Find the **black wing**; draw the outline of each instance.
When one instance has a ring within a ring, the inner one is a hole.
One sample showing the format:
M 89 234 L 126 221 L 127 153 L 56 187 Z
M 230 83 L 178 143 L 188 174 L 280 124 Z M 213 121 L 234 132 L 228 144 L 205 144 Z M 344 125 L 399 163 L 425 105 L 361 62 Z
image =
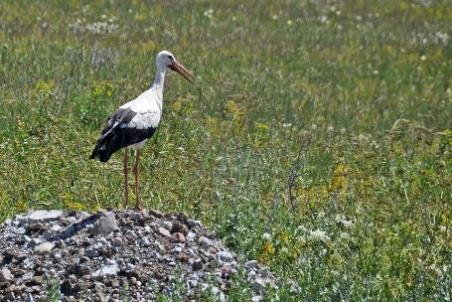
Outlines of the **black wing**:
M 151 128 L 138 129 L 127 124 L 138 114 L 130 109 L 126 108 L 126 109 L 121 108 L 112 114 L 108 120 L 108 125 L 103 130 L 90 157 L 92 159 L 99 157 L 100 162 L 104 162 L 108 161 L 112 154 L 121 148 L 138 143 L 145 139 L 150 138 L 155 132 L 156 128 L 150 127 Z

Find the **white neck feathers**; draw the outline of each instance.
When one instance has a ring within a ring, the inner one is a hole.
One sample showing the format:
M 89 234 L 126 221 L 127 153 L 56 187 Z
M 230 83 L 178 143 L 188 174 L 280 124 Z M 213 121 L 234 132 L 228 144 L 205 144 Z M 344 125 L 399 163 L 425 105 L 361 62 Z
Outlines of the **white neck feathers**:
M 149 90 L 153 90 L 155 92 L 157 104 L 161 112 L 162 109 L 163 101 L 163 94 L 164 84 L 166 72 L 166 66 L 162 67 L 162 66 L 157 65 L 157 67 L 154 80 Z

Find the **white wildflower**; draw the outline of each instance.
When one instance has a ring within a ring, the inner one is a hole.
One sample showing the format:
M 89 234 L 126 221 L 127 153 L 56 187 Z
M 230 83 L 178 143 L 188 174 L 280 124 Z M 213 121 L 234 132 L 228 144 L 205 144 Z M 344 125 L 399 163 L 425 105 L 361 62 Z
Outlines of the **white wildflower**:
M 346 228 L 350 228 L 353 227 L 354 223 L 353 221 L 349 220 L 343 220 L 341 221 L 342 225 Z
M 424 55 L 423 54 L 420 58 L 421 61 L 425 61 L 426 60 L 426 56 Z
M 328 23 L 328 17 L 324 15 L 323 14 L 320 18 L 320 22 L 326 24 Z
M 354 224 L 355 223 L 351 220 L 347 220 L 345 216 L 341 214 L 337 214 L 335 218 L 336 223 L 340 224 L 341 225 L 346 228 L 351 228 Z
M 339 236 L 341 239 L 346 240 L 350 239 L 350 235 L 349 234 L 345 232 L 341 232 Z
M 263 233 L 262 235 L 262 239 L 264 240 L 268 240 L 267 241 L 271 239 L 271 234 L 267 233 Z
M 212 18 L 214 10 L 213 12 L 213 9 L 209 9 L 203 12 L 204 16 L 210 19 Z
M 306 243 L 306 239 L 302 236 L 298 236 L 297 238 L 298 238 L 299 243 L 304 244 Z
M 292 123 L 283 123 L 282 126 L 284 128 L 288 128 L 292 127 Z
M 106 22 L 97 22 L 90 24 L 86 25 L 86 27 L 87 31 L 98 34 L 109 33 L 116 32 L 119 27 L 118 25 L 114 24 L 110 24 Z
M 310 231 L 305 227 L 303 225 L 299 225 L 297 228 L 298 230 L 306 233 Z
M 292 24 L 293 26 L 293 21 L 289 19 L 288 21 L 287 19 L 287 25 L 291 26 Z
M 438 40 L 445 45 L 447 45 L 449 41 L 449 37 L 448 33 L 439 32 L 438 31 L 435 35 L 437 39 Z
M 326 232 L 319 229 L 313 231 L 311 231 L 309 235 L 311 240 L 317 241 L 321 241 L 326 242 L 330 240 L 330 238 L 326 233 Z
M 260 302 L 263 298 L 262 296 L 258 295 L 254 296 L 253 296 L 251 300 L 253 302 Z
M 112 22 L 115 20 L 113 18 L 106 22 L 96 22 L 88 24 L 84 24 L 84 20 L 77 19 L 74 23 L 70 24 L 69 27 L 75 32 L 81 33 L 88 32 L 96 34 L 100 34 L 111 33 L 118 31 L 119 27 L 120 26 Z

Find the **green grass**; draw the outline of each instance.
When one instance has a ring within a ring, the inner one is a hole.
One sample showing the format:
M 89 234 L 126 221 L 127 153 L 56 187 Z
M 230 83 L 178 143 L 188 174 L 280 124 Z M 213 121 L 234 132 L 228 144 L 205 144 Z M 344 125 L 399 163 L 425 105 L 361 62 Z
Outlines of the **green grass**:
M 452 122 L 452 10 L 448 1 L 224 1 L 172 1 L 116 3 L 109 1 L 0 1 L 0 221 L 30 208 L 93 209 L 122 206 L 122 155 L 117 153 L 107 165 L 87 159 L 108 114 L 124 101 L 134 98 L 153 81 L 155 54 L 162 49 L 170 50 L 199 77 L 193 86 L 171 73 L 165 96 L 164 119 L 157 136 L 146 146 L 142 163 L 142 194 L 146 207 L 167 211 L 181 211 L 200 219 L 216 231 L 234 250 L 268 264 L 279 278 L 296 280 L 303 292 L 295 296 L 286 289 L 268 295 L 267 300 L 302 301 L 438 301 L 451 299 L 452 267 L 451 242 L 452 188 L 451 134 Z M 105 22 L 99 34 L 86 25 Z M 240 300 L 240 290 L 231 290 L 235 300 Z M 395 130 L 387 133 L 400 118 Z

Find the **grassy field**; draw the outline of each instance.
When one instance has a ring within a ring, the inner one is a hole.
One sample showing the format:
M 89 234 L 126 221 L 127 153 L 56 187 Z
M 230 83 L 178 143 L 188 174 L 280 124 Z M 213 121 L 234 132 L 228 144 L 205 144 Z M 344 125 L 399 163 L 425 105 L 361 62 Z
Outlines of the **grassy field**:
M 171 51 L 198 76 L 196 85 L 190 85 L 177 75 L 170 74 L 165 92 L 164 117 L 159 132 L 147 146 L 142 159 L 142 194 L 145 207 L 166 211 L 181 211 L 198 218 L 211 227 L 236 251 L 266 263 L 281 280 L 281 290 L 267 292 L 267 301 L 450 301 L 452 284 L 452 148 L 452 8 L 449 1 L 189 1 L 53 1 L 22 1 L 0 1 L 0 221 L 31 208 L 58 208 L 84 210 L 122 206 L 122 155 L 118 152 L 107 165 L 87 159 L 107 116 L 120 104 L 135 97 L 152 83 L 155 53 L 165 48 Z M 240 276 L 231 292 L 231 301 L 247 301 L 250 292 Z M 290 293 L 290 279 L 302 288 L 299 294 Z

